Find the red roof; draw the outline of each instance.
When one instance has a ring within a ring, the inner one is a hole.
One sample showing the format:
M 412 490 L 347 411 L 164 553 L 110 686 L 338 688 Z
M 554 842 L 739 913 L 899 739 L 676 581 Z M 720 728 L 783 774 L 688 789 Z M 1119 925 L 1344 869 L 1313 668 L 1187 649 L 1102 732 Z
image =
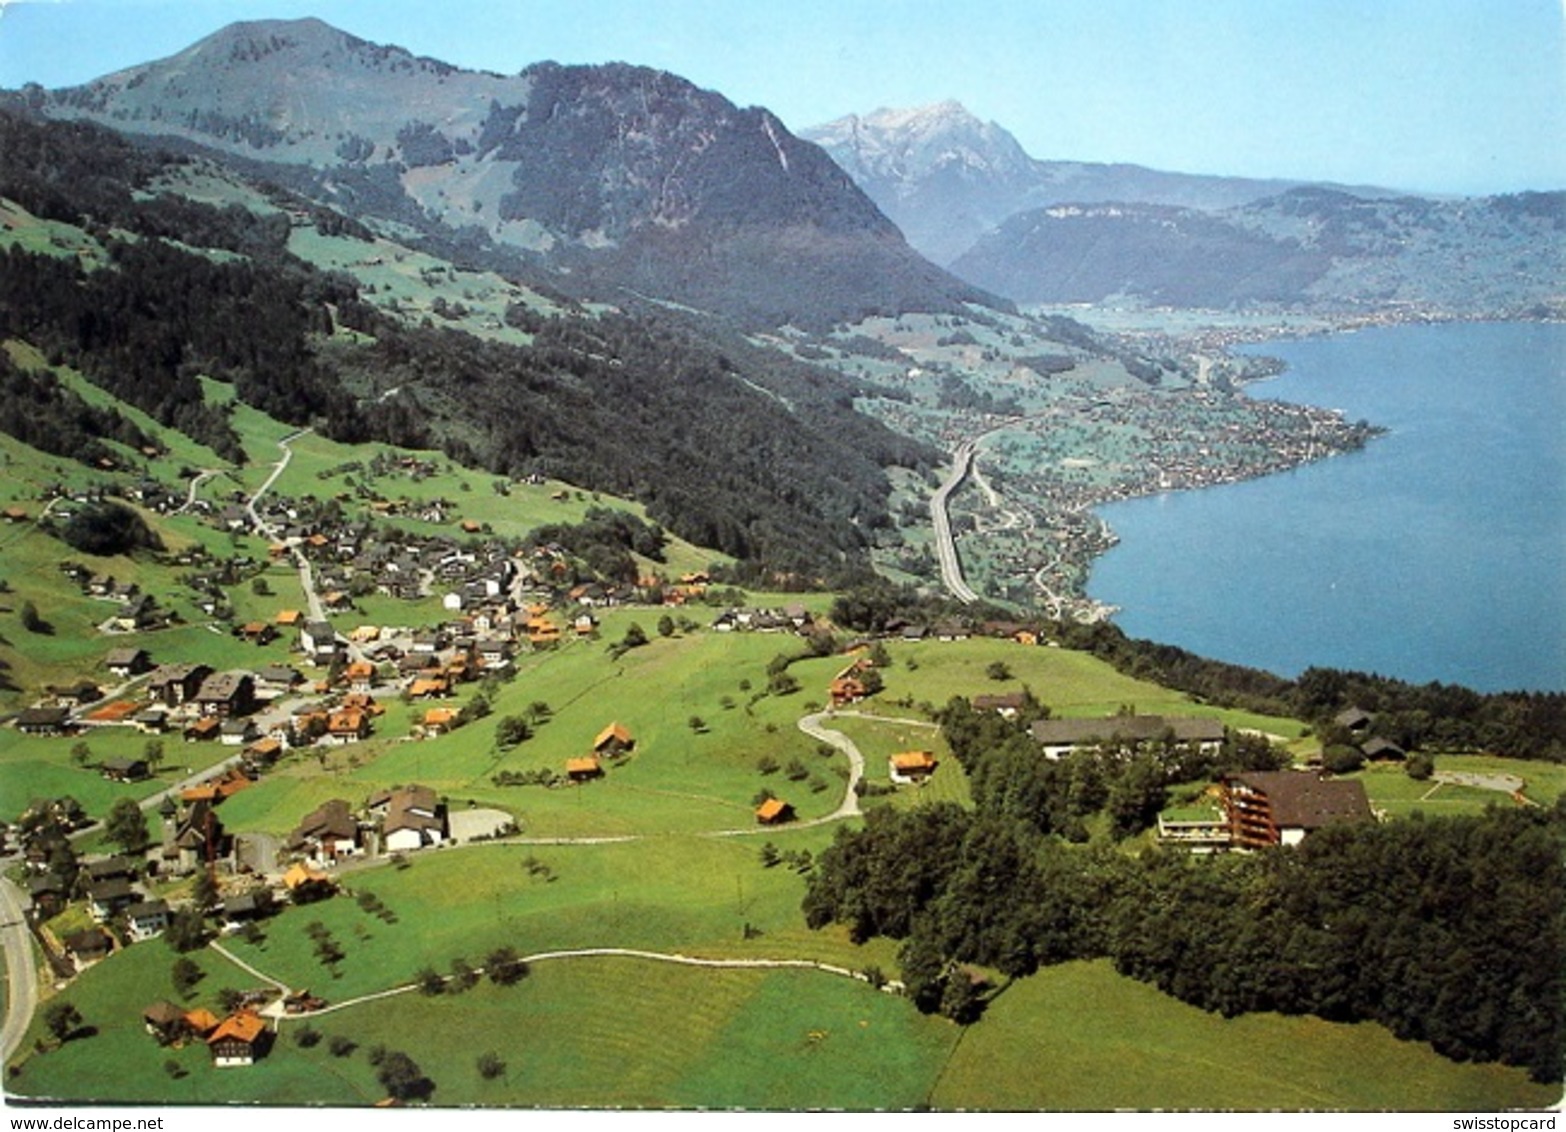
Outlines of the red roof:
M 246 1043 L 253 1043 L 266 1029 L 266 1022 L 253 1012 L 241 1011 L 223 1020 L 207 1039 L 209 1044 L 228 1039 L 237 1040 Z

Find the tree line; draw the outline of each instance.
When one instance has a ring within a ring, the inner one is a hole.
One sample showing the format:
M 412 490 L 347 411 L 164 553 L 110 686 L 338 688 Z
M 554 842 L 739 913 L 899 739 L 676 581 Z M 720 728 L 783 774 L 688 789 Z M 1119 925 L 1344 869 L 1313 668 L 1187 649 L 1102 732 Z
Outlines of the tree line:
M 643 501 L 652 519 L 697 544 L 815 581 L 865 567 L 872 533 L 889 526 L 887 466 L 932 467 L 939 454 L 854 410 L 857 385 L 848 379 L 756 347 L 731 327 L 687 321 L 646 305 L 636 313 L 589 313 L 574 307 L 533 324 L 530 346 L 491 343 L 451 326 L 409 325 L 366 302 L 353 278 L 317 270 L 287 252 L 290 218 L 144 192 L 160 173 L 179 172 L 189 160 L 136 149 L 107 131 L 74 124 L 40 123 L 0 111 L 0 192 L 95 236 L 109 261 L 89 271 L 76 256 L 33 254 L 12 246 L 0 262 L 0 337 L 23 337 L 133 406 L 239 463 L 246 457 L 225 406 L 206 400 L 200 377 L 231 383 L 238 399 L 291 424 L 309 425 L 335 440 L 443 447 L 452 457 L 505 475 L 545 474 Z M 397 397 L 372 396 L 395 385 Z
M 1081 624 L 1026 617 L 1024 626 L 1064 647 L 1089 652 L 1130 676 L 1183 692 L 1206 703 L 1306 721 L 1320 734 L 1329 733 L 1334 716 L 1351 707 L 1374 715 L 1377 733 L 1408 750 L 1486 751 L 1518 758 L 1566 762 L 1566 693 L 1518 691 L 1483 693 L 1452 683 L 1415 684 L 1375 674 L 1312 666 L 1292 680 L 1263 670 L 1210 659 L 1178 647 L 1129 637 L 1113 623 Z M 989 605 L 965 605 L 878 578 L 860 577 L 833 602 L 832 619 L 841 627 L 858 632 L 883 633 L 900 624 L 955 620 L 979 632 L 987 622 L 1020 627 L 1016 612 Z
M 859 942 L 878 935 L 900 940 L 899 961 L 909 994 L 920 1008 L 971 1021 L 984 1005 L 964 964 L 979 964 L 1012 979 L 1065 960 L 1108 957 L 1120 973 L 1152 984 L 1185 1002 L 1229 1016 L 1258 1010 L 1380 1023 L 1402 1039 L 1425 1041 L 1455 1060 L 1498 1061 L 1523 1067 L 1539 1082 L 1561 1081 L 1566 1055 L 1563 972 L 1566 968 L 1566 804 L 1550 809 L 1492 809 L 1482 816 L 1326 827 L 1297 848 L 1211 858 L 1152 848 L 1133 858 L 1109 846 L 1075 848 L 1005 813 L 941 803 L 906 811 L 873 809 L 860 830 L 842 827 L 810 876 L 802 911 L 812 928 L 840 921 Z

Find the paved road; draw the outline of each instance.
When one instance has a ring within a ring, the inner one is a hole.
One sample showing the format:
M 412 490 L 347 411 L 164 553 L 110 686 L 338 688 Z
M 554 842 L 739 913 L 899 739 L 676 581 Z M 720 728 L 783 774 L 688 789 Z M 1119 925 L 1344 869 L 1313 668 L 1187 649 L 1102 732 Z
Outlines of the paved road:
M 8 984 L 5 1021 L 0 1033 L 0 1064 L 7 1062 L 20 1046 L 37 1007 L 37 977 L 30 934 L 23 916 L 23 895 L 14 883 L 0 876 L 0 945 L 3 945 Z
M 971 603 L 978 601 L 978 596 L 966 583 L 952 533 L 948 503 L 950 495 L 964 482 L 970 472 L 977 439 L 971 439 L 961 443 L 954 454 L 952 469 L 947 478 L 937 489 L 931 499 L 931 511 L 940 570 L 944 585 L 960 602 Z
M 272 487 L 289 465 L 292 455 L 291 442 L 313 430 L 306 428 L 280 439 L 277 446 L 282 450 L 282 456 L 267 479 L 247 501 L 246 508 L 253 526 L 259 536 L 275 540 L 278 536 L 276 530 L 261 519 L 256 504 Z M 301 586 L 307 601 L 310 621 L 318 622 L 326 620 L 325 611 L 315 587 L 311 565 L 302 552 L 296 547 L 291 551 L 299 572 Z
M 833 712 L 820 712 L 805 716 L 798 721 L 798 729 L 817 741 L 827 743 L 846 755 L 850 765 L 850 773 L 842 801 L 835 811 L 820 819 L 799 825 L 813 825 L 836 821 L 858 815 L 860 811 L 857 787 L 864 774 L 864 757 L 854 743 L 847 735 L 823 725 L 822 721 L 833 719 Z

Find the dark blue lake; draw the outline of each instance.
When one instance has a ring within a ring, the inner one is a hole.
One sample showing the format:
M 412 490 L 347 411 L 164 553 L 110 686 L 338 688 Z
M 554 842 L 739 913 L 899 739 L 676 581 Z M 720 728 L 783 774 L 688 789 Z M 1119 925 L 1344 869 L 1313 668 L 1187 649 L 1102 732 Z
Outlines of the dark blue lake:
M 1313 665 L 1369 671 L 1417 682 L 1443 681 L 1485 690 L 1566 690 L 1566 325 L 1521 323 L 1391 327 L 1267 345 L 1251 350 L 1284 358 L 1288 373 L 1250 389 L 1250 395 L 1337 408 L 1390 429 L 1363 451 L 1245 483 L 1129 501 L 1100 510 L 1122 541 L 1096 564 L 1088 587 L 1093 597 L 1122 607 L 1115 620 L 1129 635 L 1178 645 L 1200 654 L 1292 676 Z

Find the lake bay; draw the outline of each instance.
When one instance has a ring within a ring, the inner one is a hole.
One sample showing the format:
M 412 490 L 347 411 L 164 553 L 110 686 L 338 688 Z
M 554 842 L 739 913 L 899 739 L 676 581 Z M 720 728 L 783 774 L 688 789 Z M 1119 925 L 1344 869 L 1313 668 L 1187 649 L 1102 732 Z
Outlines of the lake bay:
M 1282 377 L 1250 388 L 1250 396 L 1333 407 L 1389 429 L 1361 451 L 1244 483 L 1127 501 L 1099 509 L 1122 540 L 1096 564 L 1088 588 L 1093 597 L 1122 607 L 1115 620 L 1129 635 L 1175 644 L 1203 655 L 1294 676 L 1310 665 L 1368 671 L 1416 682 L 1442 681 L 1484 690 L 1566 690 L 1566 324 L 1510 323 L 1386 327 L 1327 337 L 1271 342 L 1247 351 L 1282 357 L 1290 367 Z

